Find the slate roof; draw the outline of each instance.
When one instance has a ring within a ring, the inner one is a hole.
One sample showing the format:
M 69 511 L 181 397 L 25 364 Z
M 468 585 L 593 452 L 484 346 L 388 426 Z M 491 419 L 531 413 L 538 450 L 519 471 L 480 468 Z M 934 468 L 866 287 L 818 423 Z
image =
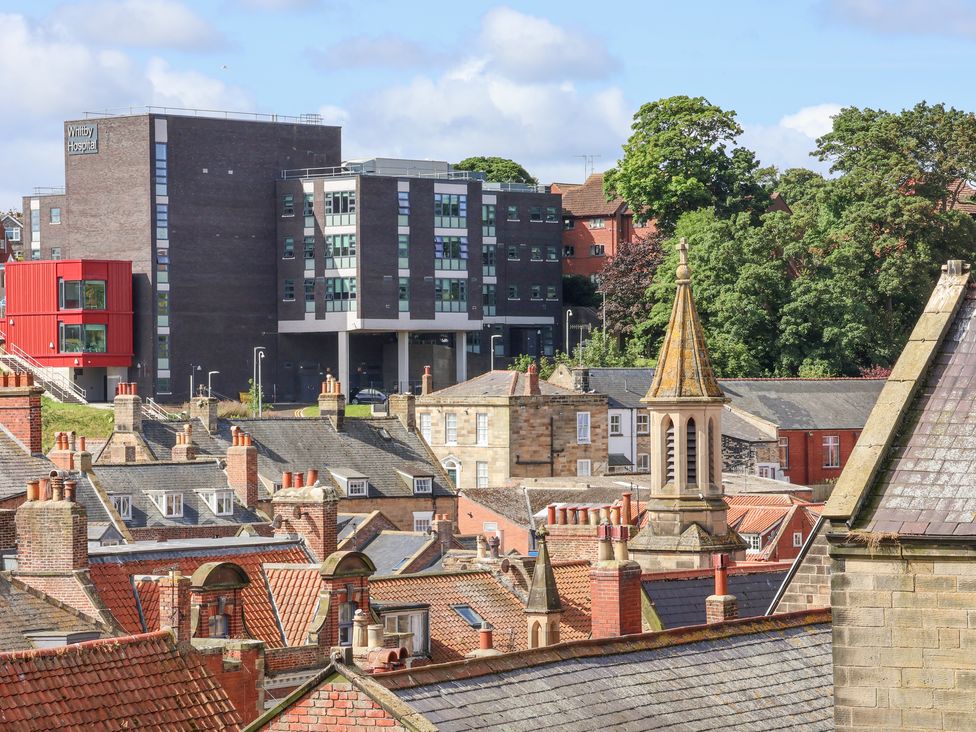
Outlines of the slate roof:
M 20 443 L 11 436 L 1 424 L 0 426 L 0 500 L 6 499 L 26 493 L 26 484 L 28 480 L 47 476 L 53 467 L 52 463 L 46 458 L 29 454 Z
M 909 426 L 894 438 L 888 462 L 875 484 L 857 526 L 873 532 L 894 532 L 905 535 L 976 536 L 976 484 L 973 480 L 973 467 L 976 462 L 976 435 L 972 432 L 976 419 L 976 327 L 976 288 L 970 281 L 958 311 L 937 352 L 927 375 L 921 376 L 922 387 L 905 413 L 904 424 Z
M 647 408 L 640 401 L 649 391 L 654 375 L 654 368 L 590 368 L 588 371 L 589 389 L 595 393 L 607 395 L 609 408 L 623 408 L 630 409 Z
M 199 420 L 188 421 L 184 420 L 176 421 L 170 420 L 164 421 L 144 420 L 142 424 L 143 432 L 143 437 L 157 460 L 166 461 L 170 460 L 172 447 L 176 444 L 176 435 L 183 432 L 185 425 L 190 423 L 193 427 L 192 440 L 199 455 L 206 455 L 216 457 L 224 457 L 230 444 L 211 434 L 205 429 Z
M 108 629 L 97 622 L 37 591 L 33 591 L 19 581 L 0 576 L 0 651 L 6 652 L 33 648 L 33 643 L 27 634 L 38 631 L 73 632 L 96 632 L 109 636 Z
M 648 579 L 651 575 L 645 575 L 642 584 L 665 628 L 675 628 L 706 623 L 705 599 L 714 593 L 714 575 L 707 571 L 703 576 L 677 577 L 665 576 L 659 579 Z M 760 616 L 765 613 L 788 571 L 787 567 L 777 567 L 775 571 L 750 571 L 746 573 L 730 571 L 728 575 L 728 591 L 737 598 L 740 616 L 744 618 Z
M 818 379 L 720 379 L 720 386 L 736 407 L 774 423 L 781 429 L 862 429 L 885 383 L 885 379 L 839 378 Z
M 429 396 L 459 398 L 493 396 L 499 397 L 524 395 L 528 376 L 524 373 L 512 370 L 494 370 L 460 383 L 432 392 Z M 540 378 L 539 383 L 541 395 L 560 395 L 573 394 L 573 391 L 550 383 Z
M 617 197 L 608 201 L 603 191 L 603 173 L 592 173 L 582 185 L 571 185 L 567 188 L 563 186 L 562 203 L 564 214 L 577 217 L 613 216 L 625 206 L 624 199 Z
M 776 442 L 778 438 L 774 426 L 769 431 L 765 431 L 753 423 L 733 411 L 727 409 L 722 412 L 721 431 L 723 436 L 747 442 Z
M 152 629 L 147 621 L 153 613 L 138 602 L 147 599 L 135 591 L 133 577 L 140 575 L 162 575 L 175 568 L 185 575 L 190 575 L 205 562 L 224 561 L 232 562 L 242 567 L 251 581 L 243 591 L 245 621 L 252 634 L 272 647 L 281 647 L 284 641 L 276 614 L 262 576 L 261 568 L 264 563 L 308 563 L 311 559 L 302 542 L 261 537 L 233 537 L 225 539 L 205 539 L 159 542 L 143 542 L 113 547 L 103 547 L 91 553 L 89 559 L 90 576 L 102 601 L 124 630 L 133 634 Z
M 169 630 L 154 633 L 86 642 L 57 648 L 0 654 L 0 726 L 11 732 L 37 732 L 43 730 L 116 730 L 132 726 L 134 721 L 140 730 L 239 730 L 243 722 L 222 687 L 195 655 L 177 648 Z
M 518 732 L 545 730 L 726 730 L 733 726 L 742 730 L 796 729 L 809 732 L 833 730 L 833 680 L 830 617 L 826 611 L 741 621 L 687 631 L 651 633 L 627 638 L 563 644 L 522 653 L 379 675 L 374 678 L 444 732 L 503 729 Z
M 369 476 L 368 498 L 413 497 L 412 486 L 396 471 L 400 469 L 433 476 L 433 496 L 453 496 L 454 492 L 420 436 L 405 429 L 398 418 L 345 419 L 343 432 L 337 432 L 327 419 L 276 418 L 260 420 L 220 420 L 219 435 L 229 440 L 231 426 L 236 425 L 253 437 L 258 453 L 258 469 L 264 480 L 280 482 L 282 472 L 318 469 L 320 480 L 332 480 L 328 468 L 355 470 Z M 341 496 L 343 489 L 336 484 Z
M 376 567 L 376 577 L 394 574 L 404 566 L 407 560 L 428 545 L 436 541 L 436 537 L 424 532 L 394 531 L 386 530 L 381 532 L 368 543 L 360 547 L 359 551 L 367 555 Z M 414 571 L 426 568 L 420 567 Z
M 124 521 L 129 528 L 196 526 L 223 526 L 267 521 L 253 510 L 244 507 L 235 496 L 233 515 L 217 516 L 198 491 L 228 491 L 227 476 L 214 460 L 199 460 L 191 463 L 152 463 L 117 465 L 94 465 L 95 478 L 108 495 L 132 495 L 132 518 Z M 177 491 L 183 494 L 183 517 L 167 517 L 162 514 L 150 496 L 149 491 Z

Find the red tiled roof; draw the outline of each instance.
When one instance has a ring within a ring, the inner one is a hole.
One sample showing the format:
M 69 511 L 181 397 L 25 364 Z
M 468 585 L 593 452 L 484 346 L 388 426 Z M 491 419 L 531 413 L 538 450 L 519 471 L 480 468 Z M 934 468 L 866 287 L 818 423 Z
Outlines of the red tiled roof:
M 159 628 L 159 587 L 156 581 L 157 578 L 144 578 L 146 579 L 134 580 L 133 584 L 136 592 L 138 601 L 141 607 L 145 628 L 154 630 Z
M 102 618 L 101 612 L 95 605 L 85 586 L 76 575 L 48 576 L 17 574 L 17 578 L 25 584 L 93 618 Z
M 126 561 L 127 556 L 114 554 L 101 558 L 109 561 L 93 561 L 90 565 L 90 574 L 103 602 L 126 631 L 136 633 L 156 628 L 144 627 L 139 615 L 132 575 L 160 575 L 175 568 L 185 575 L 191 575 L 201 565 L 208 562 L 231 562 L 243 567 L 251 581 L 243 591 L 245 623 L 251 634 L 273 648 L 283 646 L 283 639 L 261 570 L 263 563 L 307 563 L 309 558 L 304 549 L 295 543 L 282 546 L 267 546 L 258 551 L 243 553 L 232 553 L 218 546 L 211 552 L 200 550 L 177 555 L 170 554 L 157 558 L 142 558 L 146 555 Z M 154 617 L 158 620 L 158 607 L 154 610 L 144 601 L 143 612 L 147 618 Z
M 811 503 L 790 494 L 771 494 L 753 495 L 748 494 L 730 495 L 726 495 L 725 500 L 730 508 L 735 507 L 755 506 L 770 507 L 781 506 L 788 507 L 794 505 L 803 505 Z
M 0 654 L 0 727 L 11 732 L 34 732 L 48 730 L 115 730 L 136 726 L 141 730 L 239 730 L 243 723 L 223 689 L 193 653 L 179 651 L 169 631 L 93 641 L 57 648 Z
M 762 534 L 777 525 L 790 512 L 790 506 L 764 507 L 744 506 L 742 507 L 730 507 L 727 516 L 728 523 L 737 533 L 754 534 Z
M 322 580 L 318 565 L 296 565 L 292 568 L 274 564 L 263 568 L 270 592 L 284 630 L 286 644 L 290 646 L 305 645 L 309 625 L 314 615 L 322 585 Z
M 617 213 L 624 204 L 624 200 L 618 197 L 608 201 L 603 191 L 603 173 L 593 173 L 583 184 L 564 191 L 562 195 L 562 203 L 564 212 L 572 216 L 582 217 L 599 216 L 611 216 Z
M 591 633 L 591 593 L 589 575 L 590 565 L 589 561 L 570 561 L 566 562 L 553 562 L 553 570 L 563 610 L 561 621 L 560 641 L 568 641 L 588 638 Z

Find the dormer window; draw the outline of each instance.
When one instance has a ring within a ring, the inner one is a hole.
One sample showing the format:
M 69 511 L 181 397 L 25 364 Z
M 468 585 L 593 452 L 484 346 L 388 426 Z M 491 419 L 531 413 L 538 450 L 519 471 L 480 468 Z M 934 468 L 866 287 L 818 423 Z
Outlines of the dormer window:
M 432 477 L 415 477 L 413 480 L 413 489 L 415 494 L 432 494 Z
M 368 492 L 368 481 L 364 479 L 352 479 L 348 481 L 347 488 L 347 497 L 366 497 Z
M 224 491 L 215 491 L 204 493 L 203 496 L 208 506 L 213 513 L 218 516 L 233 515 L 234 511 L 234 492 L 230 490 Z
M 132 499 L 131 495 L 113 495 L 111 498 L 113 507 L 123 520 L 130 520 L 132 517 Z
M 362 473 L 353 469 L 345 468 L 332 468 L 330 471 L 331 475 L 345 492 L 346 496 L 350 498 L 357 497 L 361 498 L 368 496 L 369 477 Z
M 183 516 L 183 497 L 182 493 L 157 493 L 151 496 L 151 497 L 158 510 L 166 517 L 174 518 Z

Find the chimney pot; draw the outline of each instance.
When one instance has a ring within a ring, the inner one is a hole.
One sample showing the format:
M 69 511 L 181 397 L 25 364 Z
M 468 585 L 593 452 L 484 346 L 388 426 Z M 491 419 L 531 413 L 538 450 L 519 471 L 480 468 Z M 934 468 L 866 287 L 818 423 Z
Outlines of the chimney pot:
M 304 488 L 304 472 L 298 471 L 293 474 L 294 484 L 294 488 Z
M 66 501 L 73 502 L 75 501 L 76 493 L 77 481 L 73 480 L 69 480 L 64 482 L 64 488 L 65 492 L 64 497 Z
M 479 638 L 479 646 L 480 650 L 491 650 L 493 646 L 493 634 L 492 629 L 486 621 L 483 621 L 480 629 Z
M 60 476 L 52 477 L 50 485 L 51 485 L 51 501 L 60 501 L 64 499 L 64 483 Z
M 547 507 L 547 524 L 552 525 L 556 524 L 556 508 L 555 504 L 550 503 Z
M 320 394 L 324 395 L 330 393 L 330 388 L 329 381 L 327 380 L 321 382 L 321 390 Z
M 621 522 L 626 525 L 632 525 L 632 494 L 628 492 L 622 493 L 622 503 Z
M 317 484 L 318 480 L 318 469 L 310 469 L 307 474 L 306 484 L 310 486 Z
M 39 500 L 39 492 L 40 480 L 32 480 L 27 482 L 27 494 L 26 501 L 34 501 Z
M 557 509 L 558 518 L 557 520 L 557 524 L 562 525 L 567 525 L 567 507 L 563 506 Z
M 50 482 L 48 478 L 44 478 L 39 480 L 39 500 L 50 500 Z
M 79 452 L 86 452 L 86 436 L 79 436 L 78 440 L 78 444 Z
M 282 473 L 282 489 L 288 488 L 292 488 L 292 474 L 289 470 Z

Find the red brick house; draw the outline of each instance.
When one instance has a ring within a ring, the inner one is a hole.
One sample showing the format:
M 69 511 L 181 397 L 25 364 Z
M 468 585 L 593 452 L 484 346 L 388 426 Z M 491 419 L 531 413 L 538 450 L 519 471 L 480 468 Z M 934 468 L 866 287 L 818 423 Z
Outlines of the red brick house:
M 562 192 L 563 216 L 563 274 L 592 277 L 601 273 L 608 259 L 616 254 L 618 244 L 625 241 L 635 241 L 654 232 L 656 227 L 650 222 L 644 226 L 635 225 L 633 215 L 623 200 L 617 197 L 608 201 L 603 192 L 603 173 L 593 173 L 581 184 L 556 183 L 552 185 L 553 192 Z
M 822 505 L 809 502 L 788 494 L 768 494 L 764 495 L 726 495 L 726 501 L 729 506 L 728 517 L 729 526 L 739 534 L 748 546 L 746 555 L 748 560 L 775 561 L 793 560 L 797 557 L 816 525 Z

